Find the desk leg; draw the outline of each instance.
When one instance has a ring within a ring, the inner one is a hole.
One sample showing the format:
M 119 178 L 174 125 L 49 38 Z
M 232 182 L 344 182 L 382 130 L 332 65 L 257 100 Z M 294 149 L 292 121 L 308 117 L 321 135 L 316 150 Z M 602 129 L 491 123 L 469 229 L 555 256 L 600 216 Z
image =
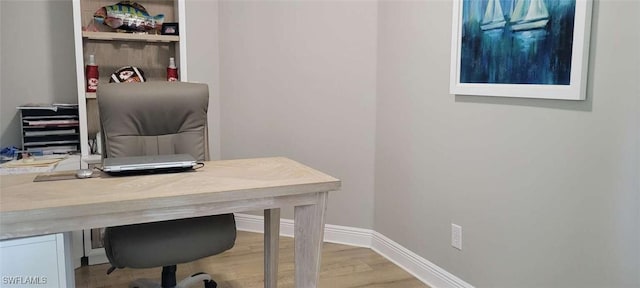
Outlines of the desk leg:
M 296 206 L 294 212 L 294 234 L 295 248 L 294 252 L 295 258 L 295 287 L 300 288 L 314 288 L 318 286 L 319 273 L 325 220 L 325 215 L 328 196 L 328 192 L 321 192 L 317 194 L 317 204 L 301 206 Z
M 277 288 L 278 271 L 279 249 L 280 208 L 275 208 L 273 209 L 265 209 L 264 214 L 264 288 Z
M 65 271 L 66 275 L 64 275 L 66 279 L 65 280 L 66 287 L 71 288 L 75 288 L 75 268 L 73 263 L 72 254 L 72 232 L 63 232 L 64 257 L 64 261 Z

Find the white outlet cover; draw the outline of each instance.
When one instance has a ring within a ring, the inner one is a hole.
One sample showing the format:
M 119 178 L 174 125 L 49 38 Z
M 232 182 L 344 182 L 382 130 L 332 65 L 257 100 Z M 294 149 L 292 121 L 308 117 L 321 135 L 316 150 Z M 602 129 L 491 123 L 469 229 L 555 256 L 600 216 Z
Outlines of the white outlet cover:
M 455 248 L 462 250 L 462 227 L 459 225 L 452 223 L 451 226 L 451 245 Z

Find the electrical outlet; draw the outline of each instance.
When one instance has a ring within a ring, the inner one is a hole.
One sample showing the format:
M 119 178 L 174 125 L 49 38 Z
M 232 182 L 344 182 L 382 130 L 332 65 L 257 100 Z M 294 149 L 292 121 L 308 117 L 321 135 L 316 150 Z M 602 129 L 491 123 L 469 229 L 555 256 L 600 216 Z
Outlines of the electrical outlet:
M 459 225 L 452 223 L 451 226 L 451 245 L 455 248 L 462 250 L 462 227 Z

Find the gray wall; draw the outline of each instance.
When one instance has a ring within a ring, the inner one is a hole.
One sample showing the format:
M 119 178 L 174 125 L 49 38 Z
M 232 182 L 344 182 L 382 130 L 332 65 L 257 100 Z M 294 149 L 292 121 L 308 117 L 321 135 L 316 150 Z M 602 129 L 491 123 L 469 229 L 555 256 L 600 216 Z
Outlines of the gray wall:
M 217 18 L 219 6 L 218 1 L 212 1 L 200 0 L 198 1 L 190 0 L 185 2 L 186 6 L 187 45 L 188 81 L 204 83 L 208 84 L 210 97 L 209 102 L 208 119 L 209 145 L 210 159 L 220 159 L 221 154 L 220 133 L 220 77 L 218 21 L 212 20 Z
M 384 1 L 379 4 L 377 128 L 376 132 L 375 213 L 374 229 L 477 287 L 640 287 L 639 160 L 640 35 L 638 31 L 640 5 L 638 1 L 596 1 L 593 23 L 590 76 L 587 101 L 569 101 L 452 96 L 448 93 L 452 6 L 451 1 Z M 453 221 L 463 227 L 463 251 L 450 247 L 450 225 Z
M 376 1 L 221 1 L 220 6 L 220 27 L 222 155 L 224 159 L 271 156 L 286 156 L 319 169 L 343 180 L 343 189 L 330 195 L 330 204 L 328 208 L 328 223 L 367 228 L 373 228 L 373 176 L 375 115 L 376 61 Z M 293 220 L 292 210 L 285 210 L 282 216 Z
M 0 0 L 0 44 L 2 53 L 0 55 L 0 147 L 12 145 L 21 147 L 19 114 L 15 107 L 28 103 L 77 103 L 73 33 L 72 1 L 57 1 L 35 0 L 28 1 Z

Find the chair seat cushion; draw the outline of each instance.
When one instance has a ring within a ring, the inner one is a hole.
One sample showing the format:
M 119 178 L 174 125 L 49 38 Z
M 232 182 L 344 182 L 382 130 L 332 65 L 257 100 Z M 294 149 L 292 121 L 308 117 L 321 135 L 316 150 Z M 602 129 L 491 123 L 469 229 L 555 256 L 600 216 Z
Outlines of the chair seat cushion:
M 180 264 L 217 254 L 232 248 L 235 242 L 236 234 L 235 220 L 233 214 L 211 216 L 129 225 L 106 228 L 104 238 L 104 246 L 110 262 L 114 267 L 121 268 L 127 267 L 132 268 L 147 268 Z

